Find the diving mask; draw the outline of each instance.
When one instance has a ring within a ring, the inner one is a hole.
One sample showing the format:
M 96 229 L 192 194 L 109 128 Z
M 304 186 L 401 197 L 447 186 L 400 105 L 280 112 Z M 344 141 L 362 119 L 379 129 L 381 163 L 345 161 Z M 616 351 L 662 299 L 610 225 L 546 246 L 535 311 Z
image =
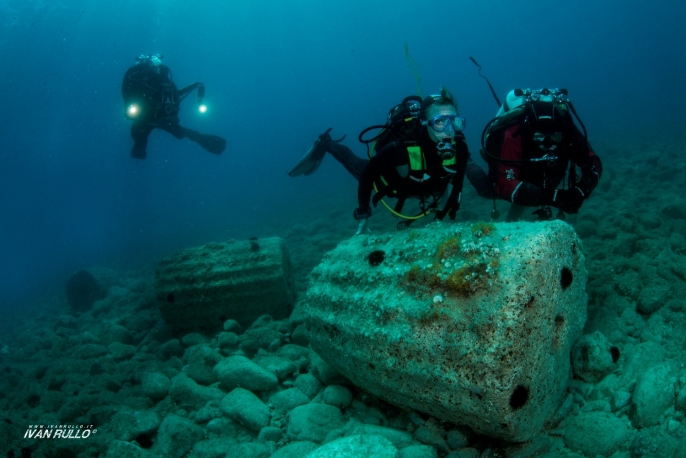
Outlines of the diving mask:
M 567 89 L 552 89 L 544 88 L 535 90 L 527 89 L 514 89 L 514 97 L 524 97 L 525 102 L 538 101 L 554 102 L 560 104 L 568 103 L 568 93 Z
M 466 121 L 464 117 L 454 114 L 447 115 L 443 114 L 434 117 L 426 121 L 422 121 L 422 125 L 427 125 L 432 128 L 436 132 L 444 132 L 446 131 L 459 132 L 463 131 L 466 125 Z
M 563 135 L 559 132 L 546 133 L 538 132 L 533 133 L 533 141 L 541 150 L 546 151 L 554 151 L 563 139 Z

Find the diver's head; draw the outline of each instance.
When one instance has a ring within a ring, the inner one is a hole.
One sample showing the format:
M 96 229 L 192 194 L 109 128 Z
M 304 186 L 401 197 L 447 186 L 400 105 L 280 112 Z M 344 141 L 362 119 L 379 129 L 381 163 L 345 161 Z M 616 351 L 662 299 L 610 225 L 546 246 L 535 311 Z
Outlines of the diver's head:
M 554 152 L 562 142 L 566 134 L 568 134 L 573 125 L 573 121 L 569 112 L 567 94 L 567 89 L 544 89 L 516 89 L 509 92 L 499 114 L 518 108 L 525 110 L 525 123 L 531 133 L 532 140 L 542 152 L 547 153 Z
M 501 115 L 505 112 L 521 107 L 527 110 L 527 115 L 529 120 L 540 124 L 544 127 L 552 127 L 571 120 L 569 115 L 568 100 L 567 96 L 569 92 L 565 89 L 552 89 L 544 88 L 535 90 L 527 89 L 514 89 L 507 94 L 505 102 L 499 111 L 497 116 Z
M 436 143 L 453 139 L 457 132 L 461 132 L 465 126 L 465 119 L 458 115 L 457 105 L 452 94 L 443 86 L 440 95 L 432 95 L 428 96 L 422 101 L 420 118 L 422 125 L 426 126 L 430 137 Z
M 164 56 L 161 54 L 155 54 L 151 55 L 141 55 L 136 58 L 137 61 L 141 63 L 146 63 L 154 66 L 158 66 L 162 64 L 161 60 Z

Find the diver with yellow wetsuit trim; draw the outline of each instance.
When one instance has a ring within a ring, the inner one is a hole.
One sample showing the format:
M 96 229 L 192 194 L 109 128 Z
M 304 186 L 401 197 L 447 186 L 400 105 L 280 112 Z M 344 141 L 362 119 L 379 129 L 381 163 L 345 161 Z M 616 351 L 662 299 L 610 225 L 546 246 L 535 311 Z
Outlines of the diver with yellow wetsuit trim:
M 464 118 L 459 116 L 454 98 L 448 90 L 443 88 L 440 95 L 432 95 L 422 99 L 416 97 L 417 115 L 405 119 L 408 125 L 396 129 L 390 122 L 384 128 L 387 132 L 382 146 L 380 140 L 372 149 L 369 160 L 358 157 L 347 147 L 340 142 L 344 139 L 333 140 L 329 134 L 331 129 L 320 135 L 308 152 L 289 172 L 289 176 L 309 175 L 318 168 L 327 152 L 342 164 L 358 181 L 358 207 L 354 212 L 354 218 L 360 222 L 357 233 L 362 233 L 366 226 L 366 221 L 372 214 L 370 202 L 375 206 L 386 197 L 396 198 L 397 202 L 393 208 L 385 202 L 386 207 L 396 216 L 403 218 L 397 228 L 405 228 L 414 220 L 433 212 L 440 221 L 447 215 L 453 220 L 459 208 L 465 172 L 469 152 L 462 133 L 465 126 Z M 417 215 L 402 214 L 402 207 L 408 198 L 417 199 L 421 210 Z M 373 190 L 377 192 L 372 199 Z

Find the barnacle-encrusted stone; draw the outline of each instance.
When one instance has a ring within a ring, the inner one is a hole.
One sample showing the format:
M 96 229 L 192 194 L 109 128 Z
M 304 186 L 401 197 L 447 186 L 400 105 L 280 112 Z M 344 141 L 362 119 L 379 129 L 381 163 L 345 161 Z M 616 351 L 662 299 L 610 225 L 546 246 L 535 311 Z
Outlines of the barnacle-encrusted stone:
M 312 274 L 305 309 L 313 349 L 352 382 L 395 405 L 416 409 L 454 423 L 467 425 L 480 433 L 520 442 L 535 436 L 561 403 L 570 374 L 570 348 L 581 334 L 586 317 L 586 271 L 580 242 L 572 228 L 562 221 L 542 223 L 478 224 L 431 224 L 426 228 L 380 236 L 356 236 L 327 254 Z M 384 262 L 376 267 L 368 262 L 370 252 L 384 251 Z M 432 300 L 440 294 L 444 301 Z

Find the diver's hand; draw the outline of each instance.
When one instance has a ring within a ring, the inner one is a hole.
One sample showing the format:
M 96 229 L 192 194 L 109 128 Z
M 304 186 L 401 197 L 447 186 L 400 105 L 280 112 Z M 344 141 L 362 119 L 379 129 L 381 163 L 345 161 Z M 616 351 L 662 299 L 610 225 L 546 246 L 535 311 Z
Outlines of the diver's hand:
M 555 206 L 564 212 L 570 214 L 577 214 L 585 198 L 583 191 L 578 187 L 573 187 L 575 188 L 564 190 L 565 189 L 557 190 L 553 199 L 553 205 Z
M 371 232 L 369 228 L 366 227 L 368 219 L 360 219 L 359 222 L 355 235 L 360 235 Z
M 552 212 L 549 206 L 545 206 L 540 208 L 533 212 L 531 214 L 537 217 L 539 221 L 545 221 L 550 220 L 552 216 Z

